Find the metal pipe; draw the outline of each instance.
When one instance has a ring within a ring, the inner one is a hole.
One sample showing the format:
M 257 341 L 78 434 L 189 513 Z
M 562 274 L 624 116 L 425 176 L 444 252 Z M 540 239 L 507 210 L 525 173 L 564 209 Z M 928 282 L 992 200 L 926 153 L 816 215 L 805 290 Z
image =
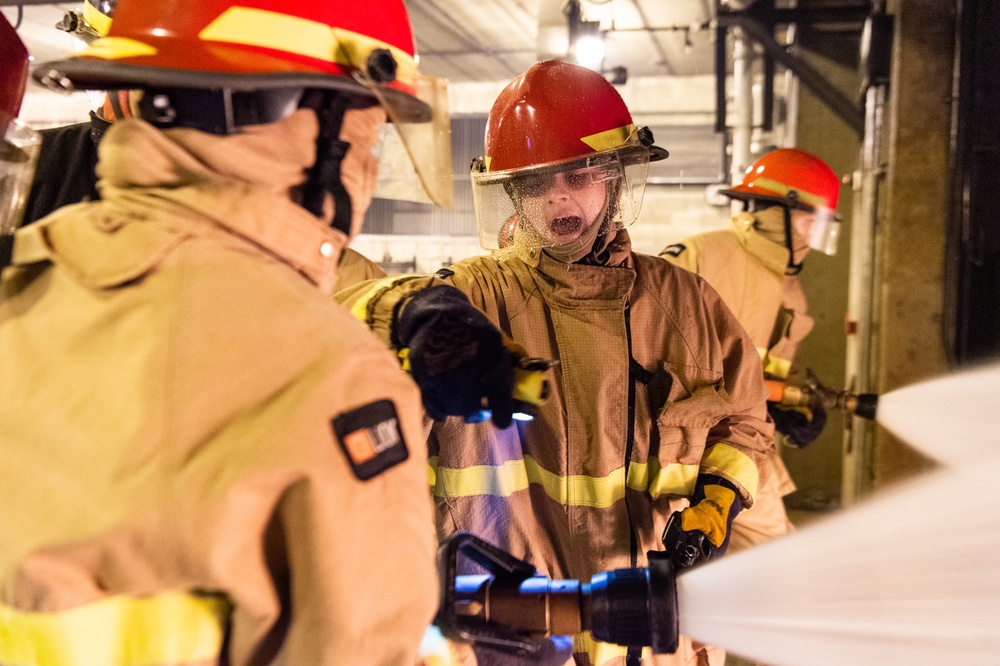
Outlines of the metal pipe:
M 734 28 L 733 33 L 734 40 L 733 57 L 733 109 L 735 118 L 732 131 L 732 151 L 730 167 L 730 181 L 734 183 L 740 181 L 751 161 L 751 144 L 753 125 L 753 106 L 752 45 L 741 28 Z
M 870 86 L 866 93 L 865 133 L 861 151 L 860 168 L 853 176 L 854 198 L 846 321 L 845 384 L 856 392 L 870 392 L 874 383 L 872 375 L 877 350 L 873 344 L 873 335 L 876 324 L 875 290 L 877 221 L 879 192 L 884 175 L 881 151 L 884 109 L 886 101 L 886 85 Z M 873 484 L 874 429 L 870 424 L 852 418 L 845 420 L 843 449 L 842 503 L 847 507 L 871 493 Z

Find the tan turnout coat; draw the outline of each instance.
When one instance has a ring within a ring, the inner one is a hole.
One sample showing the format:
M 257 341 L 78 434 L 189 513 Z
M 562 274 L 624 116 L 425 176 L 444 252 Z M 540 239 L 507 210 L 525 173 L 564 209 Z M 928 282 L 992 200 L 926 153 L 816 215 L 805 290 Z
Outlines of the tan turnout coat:
M 797 275 L 785 275 L 789 250 L 755 232 L 753 214 L 741 213 L 734 217 L 729 228 L 697 235 L 665 249 L 661 256 L 671 262 L 704 277 L 716 290 L 750 336 L 762 360 L 766 377 L 784 380 L 788 375 L 799 344 L 812 328 L 814 322 L 806 313 L 806 299 Z M 759 505 L 738 515 L 734 525 L 731 546 L 734 551 L 786 534 L 792 529 L 781 499 L 796 489 L 776 446 L 769 453 L 772 475 L 770 481 L 762 487 Z
M 143 186 L 105 178 L 102 202 L 70 206 L 17 233 L 14 266 L 3 272 L 0 317 L 0 515 L 0 664 L 215 663 L 221 635 L 205 625 L 215 620 L 228 635 L 229 664 L 412 664 L 418 644 L 437 607 L 432 505 L 426 491 L 426 450 L 418 390 L 383 345 L 330 297 L 343 237 L 268 186 L 217 173 L 190 160 L 183 134 L 160 133 L 138 121 L 124 121 L 112 127 L 101 146 L 103 160 L 134 160 L 116 173 L 153 171 L 160 180 Z M 363 424 L 374 402 L 395 416 L 378 422 L 406 446 L 410 457 L 363 482 L 352 471 L 335 420 L 352 415 Z M 144 608 L 155 607 L 166 613 L 146 620 L 150 635 L 137 634 Z M 55 660 L 62 640 L 68 660 Z M 107 609 L 125 611 L 110 622 Z M 252 156 L 226 156 L 249 163 Z

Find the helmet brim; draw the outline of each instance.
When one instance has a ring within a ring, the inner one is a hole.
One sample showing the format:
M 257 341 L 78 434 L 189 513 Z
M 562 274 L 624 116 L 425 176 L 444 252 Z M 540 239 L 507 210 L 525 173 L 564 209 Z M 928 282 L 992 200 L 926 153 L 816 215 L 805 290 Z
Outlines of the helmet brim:
M 78 57 L 39 64 L 31 73 L 34 80 L 45 87 L 58 91 L 170 88 L 226 89 L 248 91 L 282 88 L 310 88 L 342 91 L 346 94 L 376 100 L 372 92 L 352 77 L 335 75 L 319 70 L 312 72 L 297 70 L 288 72 L 288 62 L 261 53 L 255 56 L 255 66 L 264 71 L 252 72 L 236 72 L 217 69 L 182 69 L 142 65 Z M 393 106 L 400 120 L 408 122 L 428 122 L 432 115 L 429 106 L 415 97 L 389 86 L 381 86 L 380 91 Z
M 665 149 L 659 146 L 653 145 L 649 147 L 649 162 L 653 162 L 658 161 L 665 159 L 669 156 L 669 152 Z

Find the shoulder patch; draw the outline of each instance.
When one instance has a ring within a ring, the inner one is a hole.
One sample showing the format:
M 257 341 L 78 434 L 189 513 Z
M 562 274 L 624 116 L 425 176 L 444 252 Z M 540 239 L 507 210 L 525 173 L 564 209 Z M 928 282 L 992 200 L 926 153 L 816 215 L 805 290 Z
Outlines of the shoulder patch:
M 402 435 L 394 404 L 388 400 L 380 400 L 341 414 L 332 420 L 332 428 L 339 444 L 346 454 L 356 477 L 361 480 L 367 480 L 408 459 L 408 450 Z
M 454 275 L 454 271 L 448 268 L 441 268 L 432 275 L 435 277 L 441 279 L 448 279 Z
M 661 251 L 660 256 L 668 255 L 673 257 L 677 257 L 686 250 L 686 246 L 684 244 L 676 243 L 668 246 Z

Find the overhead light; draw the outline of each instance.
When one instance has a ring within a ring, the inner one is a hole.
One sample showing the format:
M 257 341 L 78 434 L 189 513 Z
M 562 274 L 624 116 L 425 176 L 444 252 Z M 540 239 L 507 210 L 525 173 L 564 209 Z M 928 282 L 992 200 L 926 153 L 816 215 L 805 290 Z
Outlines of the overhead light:
M 585 35 L 578 38 L 572 46 L 575 58 L 578 64 L 594 69 L 600 69 L 605 56 L 605 46 L 603 38 L 598 35 Z
M 568 25 L 570 52 L 578 64 L 600 71 L 605 55 L 605 45 L 599 21 L 587 21 L 583 19 L 579 0 L 568 0 L 564 11 L 567 17 Z

